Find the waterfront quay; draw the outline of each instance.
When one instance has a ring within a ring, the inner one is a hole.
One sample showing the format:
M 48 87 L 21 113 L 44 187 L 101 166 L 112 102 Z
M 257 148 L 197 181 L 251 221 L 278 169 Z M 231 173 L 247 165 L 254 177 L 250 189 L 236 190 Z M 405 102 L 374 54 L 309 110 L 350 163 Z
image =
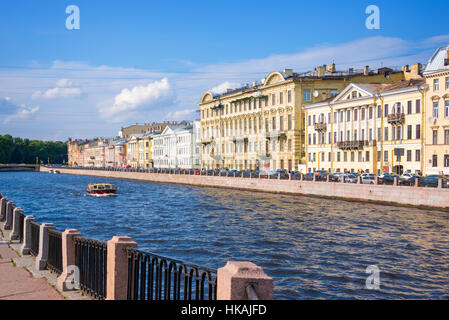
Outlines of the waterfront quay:
M 380 184 L 378 178 L 374 179 L 374 184 L 362 184 L 359 176 L 357 183 L 345 183 L 345 178 L 340 182 L 331 182 L 327 174 L 327 181 L 319 181 L 315 173 L 312 181 L 305 181 L 303 174 L 283 176 L 279 175 L 274 180 L 271 176 L 261 177 L 243 176 L 237 177 L 233 175 L 220 176 L 202 171 L 198 171 L 199 175 L 193 172 L 165 169 L 157 170 L 137 168 L 96 168 L 92 167 L 78 168 L 57 168 L 60 173 L 115 178 L 131 179 L 163 183 L 172 183 L 208 187 L 229 188 L 256 191 L 313 196 L 355 201 L 371 202 L 395 205 L 411 206 L 449 211 L 449 189 L 444 187 L 443 180 L 439 179 L 437 188 L 423 187 L 419 186 L 419 179 L 414 179 L 415 183 L 411 186 L 399 185 L 396 177 L 392 185 Z M 48 172 L 55 169 L 52 167 L 40 166 L 39 171 Z
M 39 271 L 49 270 L 57 276 L 56 287 L 59 292 L 78 291 L 99 300 L 222 300 L 273 300 L 273 279 L 265 274 L 262 268 L 248 261 L 229 261 L 221 268 L 214 270 L 136 249 L 139 245 L 128 236 L 114 236 L 108 242 L 83 237 L 77 229 L 67 229 L 58 232 L 54 224 L 47 222 L 39 223 L 34 216 L 25 214 L 22 208 L 16 207 L 15 203 L 0 193 L 0 224 L 2 234 L 7 233 L 6 240 L 10 242 L 14 241 L 20 245 L 15 256 L 23 255 L 35 257 L 34 268 Z M 41 299 L 58 299 L 62 297 L 41 281 L 36 285 L 30 279 L 15 271 L 13 275 L 13 283 L 0 275 L 0 287 L 11 290 L 9 296 L 18 299 L 36 298 Z M 13 296 L 16 288 L 33 288 L 31 297 L 26 295 Z M 36 292 L 36 286 L 41 287 L 40 295 Z M 0 246 L 0 252 L 4 254 L 5 250 Z M 7 270 L 2 264 L 2 273 Z

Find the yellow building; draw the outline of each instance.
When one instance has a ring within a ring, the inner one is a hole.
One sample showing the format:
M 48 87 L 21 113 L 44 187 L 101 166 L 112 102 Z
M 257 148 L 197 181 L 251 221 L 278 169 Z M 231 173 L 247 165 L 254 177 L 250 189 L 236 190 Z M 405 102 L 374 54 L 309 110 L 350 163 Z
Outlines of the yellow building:
M 307 171 L 325 170 L 331 172 L 366 172 L 375 173 L 392 172 L 401 173 L 405 172 L 418 173 L 423 172 L 423 109 L 422 105 L 425 85 L 423 79 L 412 79 L 391 84 L 370 83 L 372 84 L 354 83 L 349 85 L 338 95 L 334 98 L 304 107 L 307 114 Z
M 160 133 L 160 131 L 155 132 L 147 133 L 137 138 L 139 149 L 139 153 L 138 162 L 137 166 L 143 168 L 151 168 L 155 165 L 153 165 L 153 161 L 151 153 L 151 146 L 153 138 L 153 136 Z
M 203 168 L 217 168 L 226 167 L 230 169 L 282 169 L 295 170 L 306 162 L 305 155 L 305 133 L 304 106 L 338 94 L 351 82 L 369 82 L 390 83 L 404 79 L 404 72 L 384 68 L 371 72 L 368 67 L 360 71 L 337 72 L 333 63 L 327 69 L 325 65 L 315 68 L 315 72 L 295 73 L 290 69 L 286 69 L 282 72 L 272 72 L 259 83 L 254 81 L 252 86 L 248 85 L 238 89 L 228 89 L 224 94 L 215 94 L 209 91 L 203 94 L 199 103 L 201 116 L 201 136 L 202 148 L 201 163 Z
M 424 170 L 426 174 L 449 174 L 449 45 L 438 48 L 429 61 L 423 73 L 426 81 L 425 116 L 425 138 L 426 136 L 425 166 Z

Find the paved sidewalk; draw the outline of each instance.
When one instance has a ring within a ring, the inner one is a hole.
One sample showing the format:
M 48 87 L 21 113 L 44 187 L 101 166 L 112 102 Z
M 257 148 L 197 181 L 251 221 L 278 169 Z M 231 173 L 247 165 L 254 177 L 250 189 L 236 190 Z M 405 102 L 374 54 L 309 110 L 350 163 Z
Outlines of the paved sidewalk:
M 43 278 L 34 278 L 29 271 L 22 267 L 19 267 L 12 259 L 19 258 L 18 254 L 14 251 L 2 240 L 0 243 L 0 300 L 64 300 L 63 296 L 58 292 Z

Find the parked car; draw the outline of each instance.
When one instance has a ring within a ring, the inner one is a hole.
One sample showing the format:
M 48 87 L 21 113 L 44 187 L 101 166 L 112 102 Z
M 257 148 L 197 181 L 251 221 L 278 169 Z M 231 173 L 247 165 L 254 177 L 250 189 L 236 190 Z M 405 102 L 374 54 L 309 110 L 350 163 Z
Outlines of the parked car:
M 357 176 L 353 174 L 349 174 L 345 173 L 345 174 L 340 175 L 339 180 L 339 182 L 341 182 L 343 178 L 346 183 L 357 183 L 358 176 Z
M 274 172 L 267 170 L 269 171 L 260 171 L 259 176 L 260 178 L 264 179 L 268 179 L 273 173 Z
M 399 183 L 399 176 L 395 174 L 387 173 L 385 173 L 379 176 L 379 183 L 381 184 L 385 184 L 392 185 L 394 182 L 394 178 L 397 177 L 398 179 L 398 185 Z
M 365 173 L 361 175 L 361 183 L 366 184 L 374 184 L 375 182 L 375 175 L 370 173 L 371 174 Z
M 430 175 L 420 179 L 420 186 L 427 187 L 438 187 L 438 181 L 440 178 L 444 180 L 442 182 L 445 188 L 449 187 L 447 178 L 445 176 L 441 175 Z
M 314 173 L 312 172 L 308 172 L 310 173 L 305 174 L 303 178 L 303 180 L 308 181 L 313 181 Z

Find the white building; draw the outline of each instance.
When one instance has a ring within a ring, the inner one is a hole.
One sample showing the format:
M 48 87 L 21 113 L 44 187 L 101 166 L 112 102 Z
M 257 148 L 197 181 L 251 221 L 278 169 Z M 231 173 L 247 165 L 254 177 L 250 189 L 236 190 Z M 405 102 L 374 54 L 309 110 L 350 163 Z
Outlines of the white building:
M 159 168 L 181 168 L 185 169 L 198 168 L 200 167 L 200 121 L 196 121 L 184 127 L 167 126 L 160 135 L 154 135 L 151 148 L 152 158 L 154 162 L 154 167 Z

